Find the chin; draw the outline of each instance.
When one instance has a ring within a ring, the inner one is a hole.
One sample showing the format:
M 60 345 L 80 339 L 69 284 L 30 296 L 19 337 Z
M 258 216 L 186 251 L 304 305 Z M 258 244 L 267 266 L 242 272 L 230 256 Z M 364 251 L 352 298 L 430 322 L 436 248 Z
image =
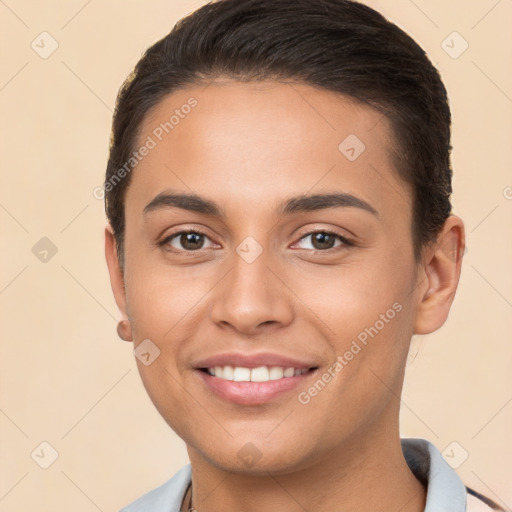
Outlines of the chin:
M 213 466 L 222 471 L 240 474 L 268 476 L 268 473 L 277 474 L 286 474 L 307 467 L 306 460 L 311 459 L 305 452 L 301 452 L 300 448 L 304 449 L 304 446 L 289 446 L 285 448 L 281 446 L 270 446 L 262 447 L 262 443 L 248 441 L 244 443 L 237 442 L 235 437 L 231 442 L 231 446 L 224 446 L 221 452 L 217 451 L 211 452 L 211 445 L 205 449 L 195 449 L 196 456 L 200 456 Z

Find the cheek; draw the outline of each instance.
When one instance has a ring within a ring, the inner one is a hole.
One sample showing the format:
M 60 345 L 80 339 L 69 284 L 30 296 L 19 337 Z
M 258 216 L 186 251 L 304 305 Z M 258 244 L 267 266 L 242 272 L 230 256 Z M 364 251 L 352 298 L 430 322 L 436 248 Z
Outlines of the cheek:
M 138 339 L 148 338 L 162 341 L 172 336 L 173 330 L 182 328 L 182 322 L 189 322 L 188 318 L 201 303 L 201 299 L 205 297 L 209 289 L 207 277 L 204 273 L 202 278 L 197 277 L 192 267 L 184 268 L 174 268 L 164 265 L 157 266 L 151 263 L 145 264 L 142 259 L 127 268 L 127 300 L 135 335 Z
M 202 414 L 202 409 L 197 407 L 197 402 L 193 400 L 189 394 L 185 392 L 178 373 L 172 366 L 172 360 L 163 354 L 149 366 L 145 366 L 137 362 L 140 375 L 145 389 L 148 395 L 155 407 L 163 418 L 174 431 L 181 437 L 186 439 L 192 426 L 189 418 L 194 418 L 197 422 L 198 416 Z
M 402 302 L 410 285 L 410 276 L 405 264 L 398 270 L 393 258 L 367 259 L 361 260 L 326 268 L 311 268 L 306 272 L 286 276 L 292 284 L 294 291 L 308 309 L 312 318 L 316 315 L 318 325 L 323 325 L 328 336 L 345 340 L 355 336 L 365 328 L 373 325 L 397 302 Z M 394 316 L 395 310 L 392 309 L 384 320 Z
M 333 364 L 337 359 L 344 368 L 341 372 L 344 376 L 338 379 L 340 390 L 351 388 L 354 393 L 366 396 L 378 384 L 376 375 L 391 386 L 397 385 L 407 353 L 413 330 L 413 312 L 411 291 L 413 278 L 413 266 L 404 258 L 401 262 L 397 262 L 395 256 L 389 252 L 386 256 L 335 268 L 328 274 L 316 279 L 316 286 L 302 286 L 297 292 L 315 315 L 308 313 L 315 324 L 321 328 L 331 347 Z M 357 385 L 347 386 L 353 379 L 357 379 Z

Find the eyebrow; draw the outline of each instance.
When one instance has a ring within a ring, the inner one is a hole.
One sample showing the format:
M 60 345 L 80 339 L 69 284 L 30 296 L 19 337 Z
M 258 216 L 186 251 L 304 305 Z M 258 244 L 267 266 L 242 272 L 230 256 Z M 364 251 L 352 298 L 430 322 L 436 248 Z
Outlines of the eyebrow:
M 378 211 L 371 205 L 365 201 L 351 194 L 338 192 L 331 193 L 302 195 L 289 198 L 279 205 L 276 213 L 281 216 L 285 216 L 297 213 L 320 210 L 331 208 L 346 207 L 359 208 L 379 217 Z M 144 208 L 143 214 L 147 214 L 158 210 L 170 208 L 179 208 L 207 215 L 215 216 L 221 218 L 226 218 L 226 214 L 222 207 L 213 201 L 193 193 L 185 193 L 167 190 L 160 193 L 151 200 Z

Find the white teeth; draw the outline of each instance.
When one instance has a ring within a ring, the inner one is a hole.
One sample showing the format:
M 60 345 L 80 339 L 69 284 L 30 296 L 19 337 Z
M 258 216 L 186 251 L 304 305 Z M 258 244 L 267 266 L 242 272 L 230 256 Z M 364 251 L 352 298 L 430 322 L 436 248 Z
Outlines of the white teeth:
M 255 368 L 254 367 L 251 371 L 251 381 L 254 382 L 264 382 L 269 380 L 269 371 L 267 367 L 263 366 Z
M 294 368 L 292 367 L 288 368 L 287 367 L 284 371 L 284 377 L 293 377 L 294 375 Z
M 216 366 L 207 369 L 207 372 L 211 375 L 221 379 L 239 382 L 246 382 L 250 381 L 255 382 L 263 382 L 296 376 L 306 373 L 309 369 L 296 369 L 292 367 L 288 367 L 270 366 L 272 367 L 262 366 L 253 368 L 226 366 Z
M 223 378 L 226 380 L 234 380 L 234 368 L 231 366 L 225 366 L 223 370 L 222 378 Z
M 236 367 L 234 368 L 233 377 L 233 381 L 241 382 L 242 381 L 250 381 L 251 379 L 251 369 L 242 367 Z M 217 375 L 217 369 L 216 371 L 216 377 Z M 220 377 L 222 378 L 222 374 Z
M 269 379 L 272 380 L 276 380 L 284 377 L 284 372 L 283 368 L 279 367 L 270 367 L 269 372 Z

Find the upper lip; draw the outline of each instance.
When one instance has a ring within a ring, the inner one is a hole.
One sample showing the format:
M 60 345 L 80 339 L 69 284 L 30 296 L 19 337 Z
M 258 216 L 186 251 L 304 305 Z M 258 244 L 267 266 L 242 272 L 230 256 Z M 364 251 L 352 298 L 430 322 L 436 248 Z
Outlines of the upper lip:
M 203 359 L 194 364 L 196 368 L 210 368 L 216 366 L 226 366 L 254 368 L 261 366 L 277 366 L 286 368 L 291 367 L 298 369 L 307 369 L 317 367 L 314 363 L 300 360 L 290 357 L 278 354 L 268 352 L 264 352 L 249 354 L 237 352 L 235 352 L 217 354 Z

